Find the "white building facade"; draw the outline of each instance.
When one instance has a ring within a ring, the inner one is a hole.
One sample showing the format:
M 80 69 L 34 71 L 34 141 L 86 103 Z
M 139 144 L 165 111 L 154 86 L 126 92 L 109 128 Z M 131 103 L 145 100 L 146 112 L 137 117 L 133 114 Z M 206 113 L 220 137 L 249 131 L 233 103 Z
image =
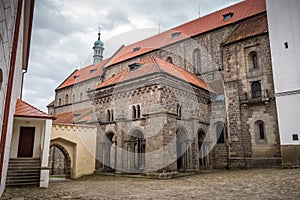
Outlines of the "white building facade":
M 276 97 L 278 121 L 279 125 L 282 160 L 282 165 L 300 165 L 300 125 L 299 121 L 300 117 L 300 40 L 299 36 L 300 34 L 300 0 L 290 0 L 286 1 L 278 0 L 266 0 L 269 29 L 270 45 L 271 49 L 272 63 L 274 81 Z

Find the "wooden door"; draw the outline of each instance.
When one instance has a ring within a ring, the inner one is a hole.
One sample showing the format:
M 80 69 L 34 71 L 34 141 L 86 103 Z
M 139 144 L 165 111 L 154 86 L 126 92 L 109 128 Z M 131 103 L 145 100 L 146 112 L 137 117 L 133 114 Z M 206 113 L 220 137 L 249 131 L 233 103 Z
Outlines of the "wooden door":
M 35 131 L 35 127 L 20 127 L 19 145 L 18 146 L 18 157 L 32 157 L 33 155 L 34 139 Z

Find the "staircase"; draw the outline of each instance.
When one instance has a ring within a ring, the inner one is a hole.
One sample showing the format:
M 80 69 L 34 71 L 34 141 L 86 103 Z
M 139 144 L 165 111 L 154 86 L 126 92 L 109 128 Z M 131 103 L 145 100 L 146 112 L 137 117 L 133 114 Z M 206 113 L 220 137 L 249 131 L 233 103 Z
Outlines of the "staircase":
M 9 161 L 7 176 L 6 182 L 6 186 L 29 186 L 27 185 L 35 186 L 39 186 L 40 180 L 40 169 L 41 163 L 39 158 L 11 158 Z

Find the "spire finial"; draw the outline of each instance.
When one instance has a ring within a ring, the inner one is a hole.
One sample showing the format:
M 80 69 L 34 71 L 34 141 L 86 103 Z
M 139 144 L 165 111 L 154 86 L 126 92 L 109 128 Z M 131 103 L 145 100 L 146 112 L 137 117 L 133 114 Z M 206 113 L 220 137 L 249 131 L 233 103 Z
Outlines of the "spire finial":
M 101 32 L 100 34 L 101 30 L 101 27 L 99 25 L 98 30 L 99 28 L 98 35 L 98 40 L 100 40 L 100 38 Z

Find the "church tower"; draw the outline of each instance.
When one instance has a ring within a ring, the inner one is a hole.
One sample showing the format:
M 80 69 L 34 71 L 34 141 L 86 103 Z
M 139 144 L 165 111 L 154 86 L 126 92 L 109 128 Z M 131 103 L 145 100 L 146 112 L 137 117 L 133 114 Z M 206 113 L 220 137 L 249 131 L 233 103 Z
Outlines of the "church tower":
M 97 39 L 94 43 L 93 50 L 94 50 L 93 61 L 93 65 L 96 65 L 103 60 L 103 54 L 104 46 L 103 48 L 104 43 L 100 40 L 100 32 L 99 30 L 98 37 L 98 41 Z

